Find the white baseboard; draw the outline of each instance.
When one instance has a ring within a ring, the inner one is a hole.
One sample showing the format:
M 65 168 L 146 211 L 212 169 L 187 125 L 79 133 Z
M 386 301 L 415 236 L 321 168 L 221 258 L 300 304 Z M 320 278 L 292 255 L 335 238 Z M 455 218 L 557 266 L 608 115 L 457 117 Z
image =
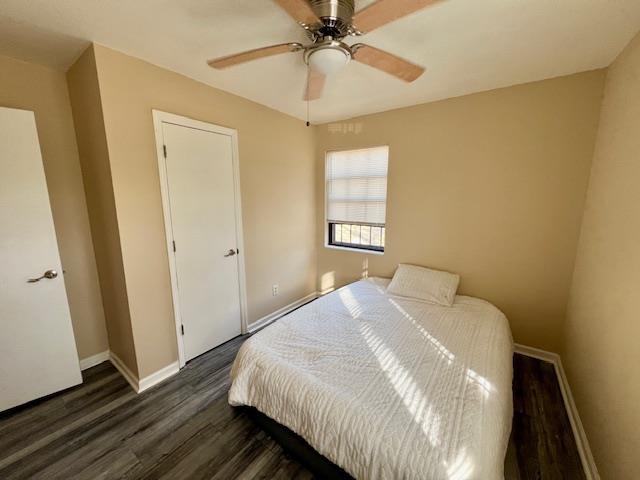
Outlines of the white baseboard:
M 139 382 L 137 376 L 133 374 L 130 370 L 118 356 L 114 352 L 110 352 L 110 356 L 109 358 L 111 362 L 114 366 L 131 386 L 135 390 L 133 391 L 139 392 Z
M 112 352 L 109 352 L 109 360 L 122 375 L 136 392 L 136 393 L 140 393 L 160 383 L 171 376 L 179 372 L 179 363 L 177 360 L 173 363 L 157 371 L 150 375 L 140 379 L 131 371 L 117 355 Z
M 295 309 L 319 297 L 318 292 L 313 292 L 308 295 L 289 304 L 263 317 L 248 325 L 248 332 L 253 333 L 264 327 Z
M 556 364 L 559 360 L 559 355 L 555 353 L 524 345 L 515 343 L 514 348 L 515 352 L 530 357 L 545 361 L 549 363 Z
M 109 360 L 109 351 L 107 350 L 91 356 L 84 358 L 79 361 L 80 367 L 81 370 L 85 370 L 92 367 Z
M 567 377 L 562 364 L 561 358 L 558 354 L 519 344 L 515 344 L 515 352 L 531 357 L 539 359 L 553 364 L 558 379 L 566 410 L 570 421 L 576 444 L 587 479 L 588 480 L 601 480 L 589 444 L 587 437 L 571 392 Z
M 180 368 L 179 365 L 179 361 L 176 360 L 175 362 L 157 371 L 150 375 L 139 380 L 138 385 L 138 394 L 154 386 L 179 372 Z
M 134 374 L 130 370 L 118 356 L 112 352 L 102 352 L 100 355 L 105 358 L 92 364 L 94 365 L 108 359 L 128 382 L 138 394 L 152 387 L 179 372 L 180 369 L 178 360 L 146 377 L 140 379 Z M 253 333 L 295 309 L 319 297 L 318 292 L 313 292 L 308 295 L 289 304 L 274 312 L 259 319 L 248 326 L 248 332 Z M 86 360 L 87 368 L 91 366 L 89 360 L 93 361 L 95 356 L 97 360 L 97 355 L 81 361 L 81 367 Z

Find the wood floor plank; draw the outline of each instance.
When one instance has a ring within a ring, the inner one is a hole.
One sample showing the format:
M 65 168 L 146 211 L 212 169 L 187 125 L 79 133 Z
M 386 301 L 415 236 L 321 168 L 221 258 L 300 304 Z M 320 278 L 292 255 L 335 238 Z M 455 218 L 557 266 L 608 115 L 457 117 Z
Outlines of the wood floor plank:
M 94 461 L 78 472 L 72 475 L 73 478 L 79 480 L 94 480 L 99 479 L 103 480 L 112 479 L 120 479 L 135 466 L 139 465 L 138 459 L 128 448 L 123 447 L 111 450 Z M 55 478 L 51 477 L 43 476 L 43 478 Z M 68 477 L 57 477 L 60 478 L 70 478 Z
M 524 480 L 535 479 L 573 479 L 580 480 L 586 478 L 581 463 L 553 365 L 542 361 L 520 355 L 514 355 L 514 383 L 513 387 L 514 397 L 514 415 L 512 435 L 516 448 L 520 478 Z
M 243 410 L 231 408 L 227 401 L 231 363 L 245 338 L 239 337 L 193 360 L 178 374 L 140 395 L 135 394 L 111 364 L 106 362 L 83 372 L 84 384 L 61 393 L 0 414 L 0 478 L 4 480 L 50 478 L 79 479 L 210 479 L 214 478 L 271 479 L 311 479 L 314 475 L 268 436 Z M 505 466 L 506 480 L 585 478 L 553 366 L 531 358 L 514 355 L 514 421 Z

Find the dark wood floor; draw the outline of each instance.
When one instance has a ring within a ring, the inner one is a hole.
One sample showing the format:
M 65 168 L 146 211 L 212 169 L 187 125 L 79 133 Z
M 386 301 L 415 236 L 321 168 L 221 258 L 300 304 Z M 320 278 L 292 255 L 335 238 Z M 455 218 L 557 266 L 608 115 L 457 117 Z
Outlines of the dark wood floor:
M 582 466 L 553 365 L 536 359 L 516 354 L 514 358 L 514 379 L 513 384 L 514 406 L 514 416 L 509 447 L 505 464 L 505 479 L 535 480 L 540 479 L 586 479 Z
M 244 411 L 231 408 L 227 402 L 230 366 L 243 339 L 238 338 L 192 361 L 180 373 L 151 390 L 137 395 L 108 362 L 85 371 L 83 385 L 0 415 L 0 479 L 148 479 L 313 478 L 312 474 L 286 453 L 251 420 Z M 514 418 L 512 438 L 505 465 L 508 479 L 580 479 L 584 477 L 553 367 L 543 362 L 517 355 L 514 359 Z

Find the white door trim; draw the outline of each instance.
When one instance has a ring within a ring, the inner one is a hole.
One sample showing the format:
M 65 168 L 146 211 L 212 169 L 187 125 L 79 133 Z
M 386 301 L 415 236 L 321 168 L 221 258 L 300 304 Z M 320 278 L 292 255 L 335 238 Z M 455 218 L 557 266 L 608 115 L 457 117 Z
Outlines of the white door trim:
M 164 154 L 164 143 L 162 127 L 162 123 L 168 123 L 180 126 L 188 127 L 219 134 L 230 136 L 232 143 L 232 158 L 234 179 L 235 221 L 237 244 L 239 250 L 238 263 L 241 322 L 241 333 L 247 333 L 247 313 L 246 282 L 242 220 L 238 139 L 237 130 L 224 127 L 178 115 L 153 109 L 152 112 L 156 143 L 158 167 L 162 200 L 167 250 L 168 254 L 177 342 L 180 369 L 186 364 L 183 339 L 181 332 L 181 319 L 177 286 L 177 271 L 175 261 L 175 256 L 171 254 L 173 249 L 172 222 L 171 218 L 166 161 Z

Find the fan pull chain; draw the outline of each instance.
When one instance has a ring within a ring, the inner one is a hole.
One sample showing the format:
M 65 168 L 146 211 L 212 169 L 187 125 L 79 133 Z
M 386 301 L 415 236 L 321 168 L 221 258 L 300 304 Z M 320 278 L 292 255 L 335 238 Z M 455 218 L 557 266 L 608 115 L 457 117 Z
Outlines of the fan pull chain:
M 309 115 L 310 106 L 309 105 L 310 100 L 309 99 L 310 75 L 310 67 L 311 66 L 307 65 L 307 72 L 306 91 L 305 95 L 306 101 L 306 126 L 308 127 L 310 126 Z

